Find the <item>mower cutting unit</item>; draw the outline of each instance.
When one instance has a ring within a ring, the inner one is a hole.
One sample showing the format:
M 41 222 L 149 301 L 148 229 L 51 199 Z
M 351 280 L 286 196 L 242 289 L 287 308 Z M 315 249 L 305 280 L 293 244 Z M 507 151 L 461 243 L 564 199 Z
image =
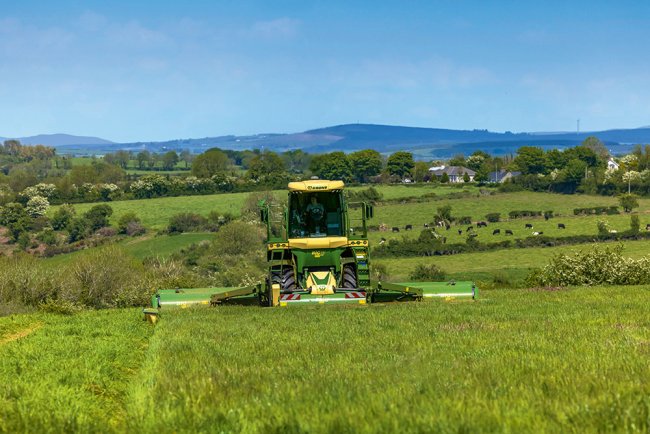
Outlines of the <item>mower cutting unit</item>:
M 418 301 L 431 297 L 464 297 L 475 299 L 478 295 L 478 290 L 472 282 L 420 282 L 398 283 L 373 282 L 371 278 L 367 220 L 373 217 L 373 206 L 365 202 L 347 203 L 344 196 L 344 183 L 340 181 L 312 180 L 288 183 L 289 195 L 288 206 L 283 207 L 260 203 L 261 219 L 267 226 L 267 240 L 266 244 L 268 273 L 264 281 L 254 285 L 236 288 L 167 289 L 158 291 L 152 298 L 152 307 L 144 310 L 147 317 L 151 319 L 167 306 L 185 307 L 192 304 L 218 305 L 231 303 L 270 306 L 306 305 L 338 303 L 359 304 L 395 301 Z

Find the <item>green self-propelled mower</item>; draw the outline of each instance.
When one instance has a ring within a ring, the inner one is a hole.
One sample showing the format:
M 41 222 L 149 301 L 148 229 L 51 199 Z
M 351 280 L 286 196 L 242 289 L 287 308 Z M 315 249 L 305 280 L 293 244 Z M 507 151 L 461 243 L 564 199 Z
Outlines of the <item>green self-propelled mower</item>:
M 266 224 L 268 238 L 266 242 L 268 273 L 264 280 L 251 286 L 230 288 L 160 289 L 153 295 L 151 308 L 145 309 L 145 316 L 154 322 L 159 312 L 170 306 L 186 307 L 193 304 L 219 305 L 229 303 L 279 306 L 339 303 L 363 304 L 377 302 L 402 301 L 419 301 L 429 297 L 460 297 L 475 299 L 478 295 L 478 290 L 472 282 L 417 282 L 389 283 L 371 280 L 367 220 L 373 217 L 373 206 L 365 202 L 347 203 L 343 193 L 345 184 L 341 181 L 312 180 L 289 183 L 289 198 L 287 207 L 260 203 L 261 220 Z

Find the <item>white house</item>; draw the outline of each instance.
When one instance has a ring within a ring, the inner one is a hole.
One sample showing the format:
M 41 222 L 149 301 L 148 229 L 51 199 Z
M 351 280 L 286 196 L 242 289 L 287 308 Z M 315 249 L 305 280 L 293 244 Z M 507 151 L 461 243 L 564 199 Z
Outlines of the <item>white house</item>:
M 448 175 L 450 183 L 459 183 L 464 182 L 464 176 L 466 173 L 469 177 L 471 183 L 472 182 L 476 173 L 476 172 L 470 169 L 466 168 L 462 166 L 446 166 L 441 166 L 432 167 L 428 170 L 432 176 L 436 176 L 439 180 L 445 172 Z
M 607 168 L 615 171 L 619 169 L 619 165 L 618 163 L 614 161 L 614 159 L 610 157 L 610 158 L 607 163 Z

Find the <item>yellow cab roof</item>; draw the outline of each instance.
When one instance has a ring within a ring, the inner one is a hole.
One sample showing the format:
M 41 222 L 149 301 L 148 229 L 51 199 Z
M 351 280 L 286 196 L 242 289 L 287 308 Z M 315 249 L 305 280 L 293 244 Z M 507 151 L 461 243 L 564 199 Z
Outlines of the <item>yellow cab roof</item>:
M 344 182 L 339 180 L 338 181 L 320 180 L 307 180 L 309 181 L 291 182 L 288 185 L 289 190 L 293 192 L 306 192 L 329 191 L 340 190 L 344 188 Z

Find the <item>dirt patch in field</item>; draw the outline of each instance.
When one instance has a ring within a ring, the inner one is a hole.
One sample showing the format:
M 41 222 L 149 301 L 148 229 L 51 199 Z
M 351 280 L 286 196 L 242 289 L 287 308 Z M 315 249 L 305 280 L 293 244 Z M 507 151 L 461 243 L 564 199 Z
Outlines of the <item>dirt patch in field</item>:
M 9 343 L 23 338 L 29 335 L 42 327 L 43 323 L 38 322 L 38 323 L 33 324 L 26 328 L 22 330 L 6 336 L 0 338 L 0 346 Z

